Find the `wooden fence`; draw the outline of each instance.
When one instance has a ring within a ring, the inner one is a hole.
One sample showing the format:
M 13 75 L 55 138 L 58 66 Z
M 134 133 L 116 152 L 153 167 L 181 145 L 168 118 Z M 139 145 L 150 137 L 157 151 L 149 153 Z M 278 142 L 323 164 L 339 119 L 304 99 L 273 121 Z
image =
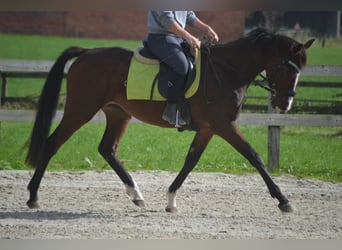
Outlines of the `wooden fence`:
M 268 126 L 268 166 L 270 169 L 279 168 L 280 136 L 280 126 L 342 126 L 342 115 L 335 115 L 285 114 L 270 113 L 262 114 L 248 114 L 242 113 L 237 121 L 239 125 L 255 125 Z M 1 104 L 6 100 L 7 78 L 45 78 L 54 62 L 52 61 L 30 60 L 11 60 L 0 60 L 1 90 L 0 98 Z M 33 122 L 35 115 L 35 111 L 31 110 L 8 110 L 0 109 L 0 121 L 29 122 Z M 342 66 L 331 66 L 323 65 L 321 66 L 307 66 L 304 70 L 301 75 L 312 76 L 342 76 Z M 91 122 L 105 122 L 105 116 L 100 112 L 94 116 Z M 59 121 L 64 113 L 58 110 L 55 117 L 55 121 Z M 72 63 L 71 62 L 65 66 L 65 74 Z M 132 123 L 140 121 L 133 119 Z

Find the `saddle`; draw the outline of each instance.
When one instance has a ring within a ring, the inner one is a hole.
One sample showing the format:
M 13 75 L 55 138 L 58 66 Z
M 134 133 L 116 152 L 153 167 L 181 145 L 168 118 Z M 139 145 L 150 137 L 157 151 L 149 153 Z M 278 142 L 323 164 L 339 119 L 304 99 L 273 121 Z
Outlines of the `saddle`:
M 168 86 L 167 87 L 168 74 L 171 69 L 164 63 L 158 60 L 149 50 L 145 42 L 144 43 L 144 47 L 137 47 L 131 60 L 127 81 L 127 99 L 132 100 L 142 100 L 165 101 L 167 96 L 167 92 Z M 183 89 L 184 98 L 187 99 L 194 95 L 198 89 L 200 74 L 200 62 L 196 66 L 196 62 L 200 61 L 200 53 L 196 50 L 192 50 L 188 44 L 184 44 L 183 49 L 188 58 L 189 70 Z
M 149 50 L 144 40 L 143 42 L 144 46 L 136 48 L 132 57 L 127 80 L 127 100 L 142 100 L 163 101 L 167 101 L 167 89 L 168 75 L 170 71 L 169 67 L 164 63 L 158 60 Z M 187 44 L 183 43 L 182 45 L 184 53 L 187 55 L 189 66 L 189 70 L 183 89 L 183 93 L 179 101 L 179 108 L 183 117 L 189 125 L 191 122 L 191 116 L 190 107 L 187 100 L 197 92 L 200 78 L 200 54 L 198 50 L 194 50 Z M 183 128 L 194 130 L 193 125 L 189 128 Z

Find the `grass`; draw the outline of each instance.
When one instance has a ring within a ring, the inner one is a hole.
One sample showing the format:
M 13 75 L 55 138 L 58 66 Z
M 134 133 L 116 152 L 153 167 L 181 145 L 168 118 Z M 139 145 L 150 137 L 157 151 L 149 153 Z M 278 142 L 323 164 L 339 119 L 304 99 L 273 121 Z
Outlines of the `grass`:
M 78 46 L 87 48 L 108 47 L 116 46 L 128 48 L 132 49 L 142 42 L 138 41 L 121 40 L 101 39 L 97 39 L 65 37 L 44 36 L 34 35 L 26 35 L 4 34 L 0 34 L 0 48 L 2 48 L 0 51 L 0 58 L 21 59 L 42 59 L 55 60 L 59 56 L 62 51 L 68 47 L 73 46 Z
M 342 56 L 338 56 L 338 55 L 342 55 L 342 47 L 340 48 L 324 48 L 314 47 L 309 49 L 308 50 L 308 59 L 307 63 L 310 65 L 319 65 L 323 64 L 332 65 L 341 65 L 342 60 Z
M 342 182 L 341 152 L 342 146 L 342 128 L 310 127 L 283 127 L 281 133 L 281 169 L 273 174 L 289 174 L 301 177 L 307 177 L 336 182 Z M 131 124 L 120 145 L 119 156 L 129 170 L 156 170 L 179 171 L 183 163 L 194 134 L 193 132 L 186 132 L 180 133 L 172 129 L 164 129 L 144 124 Z M 56 171 L 65 170 L 95 170 L 99 171 L 110 168 L 97 151 L 97 146 L 101 139 L 104 129 L 104 124 L 98 123 L 91 123 L 86 125 L 73 135 L 51 160 L 48 169 Z M 206 172 L 219 172 L 239 174 L 254 173 L 255 169 L 250 165 L 248 161 L 239 154 L 228 144 L 219 137 L 214 137 L 199 161 L 195 171 Z M 32 125 L 31 123 L 23 123 L 3 122 L 1 126 L 0 145 L 1 149 L 0 156 L 0 166 L 7 169 L 30 169 L 23 164 L 26 150 L 21 150 L 29 135 Z M 241 129 L 251 144 L 267 163 L 267 128 L 259 126 L 242 126 Z
M 34 59 L 38 60 L 42 59 L 47 60 L 55 60 L 65 48 L 72 46 L 79 46 L 87 48 L 106 47 L 111 47 L 115 46 L 133 49 L 142 43 L 139 41 L 118 40 L 104 39 L 89 39 L 81 38 L 45 36 L 33 35 L 1 34 L 0 35 L 0 59 Z M 44 80 L 44 79 L 28 79 L 8 78 L 7 97 L 28 97 L 37 98 L 40 94 Z M 5 105 L 5 108 L 18 108 L 19 104 L 15 103 L 10 105 Z M 63 84 L 61 95 L 65 95 L 65 84 Z
M 283 127 L 281 133 L 281 169 L 273 174 L 290 174 L 305 178 L 316 178 L 322 180 L 336 182 L 342 182 L 341 150 L 342 146 L 342 128 L 328 127 Z M 129 170 L 158 170 L 179 171 L 183 163 L 189 146 L 193 137 L 193 132 L 178 133 L 174 130 L 168 130 L 141 124 L 133 124 L 129 128 L 119 150 L 120 157 Z M 35 59 L 47 59 L 54 60 L 67 46 L 76 45 L 90 48 L 95 47 L 120 46 L 128 48 L 133 48 L 140 45 L 140 41 L 132 41 L 49 37 L 10 35 L 0 34 L 0 58 Z M 104 124 L 91 123 L 84 126 L 73 136 L 69 140 L 51 160 L 48 170 L 98 170 L 109 169 L 108 165 L 97 152 L 97 146 L 102 136 L 104 129 Z M 195 170 L 204 172 L 211 171 L 240 174 L 256 172 L 253 167 L 228 144 L 216 136 L 209 145 L 200 160 Z M 8 169 L 30 169 L 23 163 L 26 151 L 21 149 L 28 138 L 32 127 L 32 123 L 24 123 L 2 122 L 0 130 L 0 167 Z M 39 96 L 44 79 L 9 79 L 8 96 Z M 342 65 L 342 57 L 337 55 L 342 55 L 342 46 L 321 49 L 316 45 L 308 51 L 309 64 L 319 64 Z M 267 128 L 259 126 L 241 126 L 242 131 L 252 145 L 267 163 Z M 316 89 L 304 88 L 298 90 L 298 98 L 321 98 L 335 100 L 341 100 L 340 89 Z M 264 90 L 252 86 L 248 91 L 248 95 L 266 96 Z M 330 81 L 342 81 L 338 79 L 320 79 Z

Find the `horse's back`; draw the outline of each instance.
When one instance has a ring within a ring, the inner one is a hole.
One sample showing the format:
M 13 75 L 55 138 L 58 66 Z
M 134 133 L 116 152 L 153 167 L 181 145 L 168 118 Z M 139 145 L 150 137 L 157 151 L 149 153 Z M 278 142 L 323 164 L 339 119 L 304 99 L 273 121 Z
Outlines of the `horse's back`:
M 121 63 L 121 64 L 128 63 L 133 55 L 133 51 L 125 48 L 117 47 L 110 47 L 106 48 L 98 48 L 90 49 L 79 57 L 75 61 L 70 69 L 76 66 L 82 65 L 82 67 L 87 67 L 93 70 L 98 68 L 105 69 L 107 65 L 108 67 L 112 66 L 116 66 Z
M 117 77 L 121 78 L 127 76 L 128 68 L 131 58 L 133 55 L 133 51 L 124 48 L 118 47 L 112 47 L 108 48 L 99 48 L 91 49 L 86 52 L 76 59 L 69 69 L 68 76 L 68 81 L 73 81 L 76 77 L 77 79 L 81 78 L 81 81 L 93 80 L 99 82 L 104 78 L 108 79 L 109 75 L 114 75 L 111 77 Z M 76 81 L 79 82 L 80 80 Z
M 128 69 L 133 52 L 127 49 L 118 47 L 113 47 L 109 48 L 97 48 L 89 50 L 76 59 L 69 69 L 67 77 L 67 102 L 76 99 L 80 100 L 80 98 L 84 99 L 83 103 L 87 100 L 97 101 L 99 106 L 101 106 L 108 102 L 112 101 L 116 95 L 123 95 L 124 85 L 118 83 L 124 83 L 127 78 Z

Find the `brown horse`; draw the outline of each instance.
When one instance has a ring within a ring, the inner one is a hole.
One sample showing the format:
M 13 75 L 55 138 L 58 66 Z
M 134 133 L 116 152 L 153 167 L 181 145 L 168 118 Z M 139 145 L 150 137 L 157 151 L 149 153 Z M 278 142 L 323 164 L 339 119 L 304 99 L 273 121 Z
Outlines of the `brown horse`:
M 106 115 L 106 128 L 98 149 L 100 153 L 110 165 L 124 183 L 127 191 L 137 206 L 144 207 L 144 200 L 135 181 L 125 169 L 116 153 L 119 144 L 132 116 L 147 123 L 166 128 L 173 127 L 160 118 L 167 102 L 161 101 L 127 100 L 126 93 L 126 82 L 130 61 L 133 55 L 131 50 L 116 47 L 112 48 L 85 49 L 77 47 L 72 47 L 65 50 L 56 61 L 47 78 L 39 101 L 37 115 L 32 133 L 26 162 L 36 168 L 35 172 L 28 186 L 30 197 L 27 205 L 31 208 L 38 207 L 38 198 L 37 194 L 40 183 L 50 159 L 75 131 L 90 120 L 101 109 Z M 218 135 L 228 142 L 239 152 L 258 170 L 266 184 L 272 197 L 278 198 L 279 203 L 278 207 L 283 211 L 290 212 L 292 208 L 288 200 L 269 175 L 262 160 L 239 131 L 236 124 L 246 90 L 259 73 L 265 70 L 270 89 L 273 93 L 272 105 L 284 111 L 289 111 L 300 71 L 306 63 L 306 50 L 313 44 L 313 39 L 303 44 L 297 42 L 285 36 L 273 34 L 262 29 L 255 29 L 248 36 L 226 44 L 216 45 L 210 47 L 202 46 L 202 72 L 199 89 L 195 95 L 189 99 L 192 123 L 197 129 L 182 169 L 168 189 L 168 203 L 165 211 L 171 212 L 176 211 L 176 205 L 175 196 L 178 189 L 195 166 L 213 135 Z M 60 90 L 64 67 L 67 61 L 73 57 L 78 57 L 70 68 L 67 77 L 67 94 L 63 118 L 57 128 L 49 135 L 51 122 L 55 112 Z

